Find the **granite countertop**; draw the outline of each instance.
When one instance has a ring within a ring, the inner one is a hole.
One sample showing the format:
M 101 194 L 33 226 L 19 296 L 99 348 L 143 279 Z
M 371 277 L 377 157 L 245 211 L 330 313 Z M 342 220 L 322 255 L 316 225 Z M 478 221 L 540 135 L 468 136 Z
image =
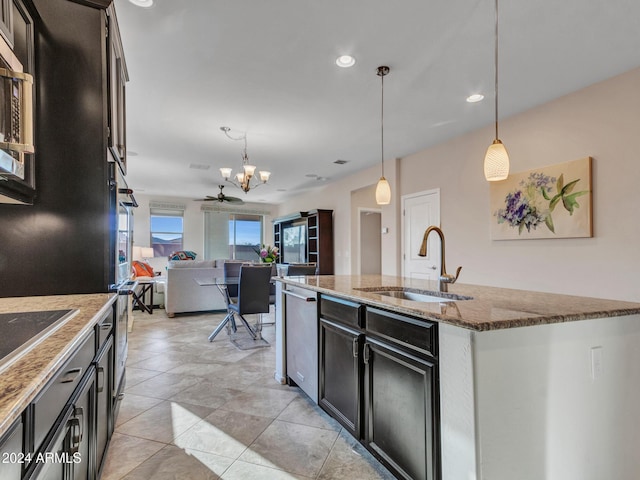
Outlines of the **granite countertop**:
M 340 275 L 336 276 L 316 276 L 275 278 L 283 283 L 297 286 L 397 312 L 445 323 L 477 331 L 483 331 L 549 324 L 597 318 L 640 314 L 640 303 L 555 294 L 457 283 L 448 286 L 448 295 L 470 297 L 466 300 L 455 300 L 443 297 L 442 302 L 418 302 L 371 293 L 381 287 L 392 289 L 408 288 L 426 291 L 438 296 L 438 282 L 390 276 L 372 275 Z
M 115 294 L 79 294 L 70 295 L 31 297 L 0 298 L 0 313 L 29 312 L 48 310 L 79 309 L 78 313 L 65 321 L 60 328 L 49 334 L 34 348 L 8 365 L 0 374 L 0 435 L 1 437 L 67 359 L 79 342 L 108 311 L 115 299 Z

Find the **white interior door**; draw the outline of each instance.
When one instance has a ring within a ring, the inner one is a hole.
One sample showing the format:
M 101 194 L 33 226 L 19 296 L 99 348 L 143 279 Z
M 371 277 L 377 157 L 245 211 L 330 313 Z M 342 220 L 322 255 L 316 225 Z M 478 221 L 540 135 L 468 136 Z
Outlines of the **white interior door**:
M 402 216 L 403 250 L 402 275 L 409 278 L 438 279 L 440 264 L 440 241 L 437 235 L 430 235 L 427 247 L 427 257 L 418 256 L 424 233 L 429 226 L 433 225 L 440 226 L 440 193 L 438 189 L 402 196 L 403 218 Z

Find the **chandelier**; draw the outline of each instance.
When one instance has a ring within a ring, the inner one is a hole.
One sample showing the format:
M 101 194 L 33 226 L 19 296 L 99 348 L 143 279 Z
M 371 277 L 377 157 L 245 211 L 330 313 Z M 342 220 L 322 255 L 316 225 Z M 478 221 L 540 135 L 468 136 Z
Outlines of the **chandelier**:
M 236 141 L 244 141 L 244 148 L 241 156 L 242 160 L 242 171 L 238 172 L 232 180 L 232 168 L 224 167 L 219 169 L 224 180 L 241 189 L 246 193 L 252 188 L 255 188 L 268 182 L 271 172 L 265 171 L 259 171 L 258 174 L 260 178 L 259 182 L 251 182 L 255 177 L 256 166 L 249 164 L 249 160 L 247 152 L 247 142 L 246 133 L 240 137 L 234 137 L 229 134 L 231 128 L 222 126 L 220 129 L 229 138 Z

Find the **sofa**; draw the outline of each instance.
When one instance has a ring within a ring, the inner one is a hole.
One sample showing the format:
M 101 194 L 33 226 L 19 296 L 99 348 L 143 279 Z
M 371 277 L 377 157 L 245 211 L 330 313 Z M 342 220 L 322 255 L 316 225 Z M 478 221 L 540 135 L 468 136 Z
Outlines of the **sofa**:
M 179 313 L 221 310 L 226 310 L 226 300 L 216 285 L 199 285 L 195 280 L 206 280 L 211 281 L 215 278 L 222 278 L 224 274 L 223 263 L 230 260 L 220 259 L 199 261 L 195 260 L 169 261 L 166 270 L 166 283 L 164 287 L 164 299 L 165 309 L 168 317 L 173 317 Z

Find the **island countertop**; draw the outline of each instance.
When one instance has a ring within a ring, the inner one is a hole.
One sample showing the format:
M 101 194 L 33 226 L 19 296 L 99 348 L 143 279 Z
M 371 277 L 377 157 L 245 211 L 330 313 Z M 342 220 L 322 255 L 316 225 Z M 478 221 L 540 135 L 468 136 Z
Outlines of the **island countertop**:
M 78 313 L 64 321 L 62 325 L 52 333 L 48 334 L 35 347 L 13 361 L 0 372 L 0 437 L 11 425 L 73 352 L 78 343 L 110 309 L 115 298 L 115 294 L 79 294 L 71 295 L 28 297 L 0 298 L 0 313 L 31 312 L 50 310 L 77 309 Z
M 317 276 L 276 278 L 283 283 L 306 288 L 310 290 L 401 313 L 407 314 L 434 321 L 446 323 L 476 331 L 484 331 L 567 322 L 590 319 L 640 314 L 640 303 L 575 296 L 456 283 L 448 285 L 448 293 L 439 293 L 437 281 L 378 275 L 338 275 L 334 276 L 323 275 Z M 408 288 L 434 295 L 445 295 L 440 302 L 419 302 L 372 293 L 381 289 L 397 289 Z M 471 297 L 471 299 L 457 300 L 451 297 Z

